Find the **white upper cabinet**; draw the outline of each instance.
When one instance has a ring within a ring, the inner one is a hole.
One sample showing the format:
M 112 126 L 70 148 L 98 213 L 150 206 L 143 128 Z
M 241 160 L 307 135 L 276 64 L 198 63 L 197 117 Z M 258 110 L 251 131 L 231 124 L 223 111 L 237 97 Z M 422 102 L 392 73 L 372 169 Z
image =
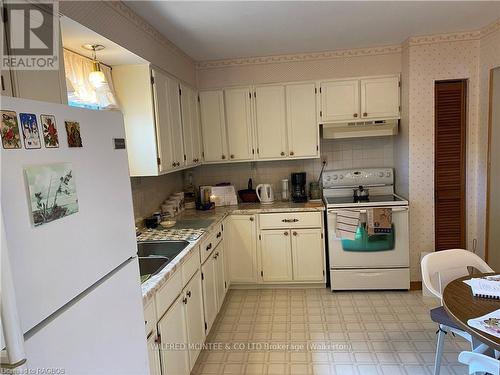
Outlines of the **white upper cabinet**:
M 172 123 L 171 112 L 168 104 L 170 91 L 168 78 L 163 74 L 153 69 L 151 73 L 153 78 L 153 89 L 156 126 L 156 131 L 158 146 L 158 169 L 160 173 L 168 171 L 174 168 L 176 162 L 174 158 L 172 143 L 172 138 L 171 127 Z
M 326 81 L 320 83 L 321 100 L 319 122 L 322 123 L 340 123 L 373 120 L 396 119 L 400 117 L 400 100 L 399 75 L 390 76 L 370 77 L 357 79 Z
M 294 158 L 309 157 L 315 157 L 319 156 L 319 128 L 317 123 L 316 106 L 316 87 L 315 83 L 300 83 L 286 85 L 286 113 L 288 136 L 288 150 L 289 156 Z
M 246 160 L 253 159 L 254 154 L 253 139 L 252 113 L 251 98 L 251 87 L 244 87 L 242 88 L 233 88 L 224 90 L 225 117 L 226 121 L 228 141 L 228 155 L 230 160 Z
M 257 141 L 257 155 L 259 159 L 271 159 L 284 158 L 288 156 L 286 130 L 287 126 L 286 121 L 285 88 L 283 85 L 268 85 L 264 86 L 255 86 L 255 97 L 256 125 Z
M 131 176 L 154 176 L 185 168 L 183 132 L 183 125 L 181 116 L 180 85 L 178 80 L 147 64 L 117 66 L 113 68 L 113 79 L 118 99 L 124 118 L 130 172 Z
M 367 119 L 394 118 L 399 118 L 400 114 L 399 76 L 393 76 L 391 77 L 386 77 L 362 79 L 360 82 L 361 90 L 361 119 Z
M 170 114 L 170 133 L 173 161 L 172 168 L 176 169 L 184 166 L 184 158 L 183 135 L 181 116 L 180 97 L 180 90 L 179 81 L 167 76 L 167 102 Z
M 228 160 L 226 131 L 225 126 L 224 101 L 222 90 L 214 90 L 212 91 L 203 91 L 199 93 L 200 99 L 200 104 L 201 120 L 203 140 L 204 160 L 208 162 L 223 161 Z
M 188 86 L 181 84 L 181 101 L 183 138 L 184 142 L 185 166 L 194 166 L 202 162 L 201 149 L 202 148 L 201 141 L 201 132 L 199 118 L 197 95 L 196 91 Z
M 321 86 L 320 90 L 321 94 L 321 99 L 320 122 L 329 122 L 350 121 L 359 119 L 360 115 L 359 100 L 359 80 L 356 79 L 352 80 L 342 80 L 321 82 Z

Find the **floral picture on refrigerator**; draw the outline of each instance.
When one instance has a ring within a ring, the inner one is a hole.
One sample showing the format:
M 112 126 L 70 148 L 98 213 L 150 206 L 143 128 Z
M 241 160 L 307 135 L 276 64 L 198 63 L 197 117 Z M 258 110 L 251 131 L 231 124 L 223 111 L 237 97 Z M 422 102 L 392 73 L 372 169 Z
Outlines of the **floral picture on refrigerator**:
M 78 212 L 78 201 L 75 180 L 72 165 L 71 163 L 53 163 L 55 164 L 38 165 L 30 166 L 25 168 L 26 177 L 29 188 L 29 195 L 32 219 L 35 226 L 39 226 L 72 214 Z

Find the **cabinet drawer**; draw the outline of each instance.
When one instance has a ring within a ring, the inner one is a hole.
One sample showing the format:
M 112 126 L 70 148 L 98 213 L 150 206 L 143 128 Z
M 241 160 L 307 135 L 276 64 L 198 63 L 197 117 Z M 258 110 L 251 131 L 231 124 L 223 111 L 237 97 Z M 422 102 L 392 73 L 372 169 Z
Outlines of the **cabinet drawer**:
M 156 324 L 156 317 L 154 305 L 154 299 L 150 301 L 149 301 L 145 307 L 144 308 L 144 316 L 145 326 L 146 336 L 148 336 L 153 330 Z
M 180 293 L 182 289 L 182 273 L 180 269 L 174 273 L 164 285 L 160 288 L 156 294 L 156 303 L 157 315 L 160 319 Z
M 200 264 L 199 247 L 195 247 L 197 248 L 192 251 L 192 253 L 189 258 L 183 263 L 182 268 L 182 285 L 186 285 L 189 281 L 191 278 L 199 268 Z
M 215 230 L 204 240 L 202 242 L 200 246 L 201 263 L 203 263 L 221 241 L 222 239 L 222 229 L 220 225 L 219 225 L 216 230 Z
M 291 228 L 321 228 L 322 224 L 321 216 L 321 212 L 291 212 L 287 213 L 280 213 L 260 214 L 260 229 L 268 229 Z

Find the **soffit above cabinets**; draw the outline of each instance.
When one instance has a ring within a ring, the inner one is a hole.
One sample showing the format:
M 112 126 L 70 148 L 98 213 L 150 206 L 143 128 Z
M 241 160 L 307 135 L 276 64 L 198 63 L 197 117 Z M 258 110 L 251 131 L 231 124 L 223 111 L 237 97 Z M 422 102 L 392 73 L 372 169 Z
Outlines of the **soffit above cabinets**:
M 362 1 L 349 2 L 315 1 L 221 1 L 126 1 L 127 6 L 140 15 L 161 33 L 194 59 L 199 61 L 245 57 L 314 52 L 343 49 L 349 49 L 398 44 L 412 36 L 466 31 L 480 28 L 500 17 L 500 1 L 443 1 L 429 2 L 407 1 L 396 2 Z

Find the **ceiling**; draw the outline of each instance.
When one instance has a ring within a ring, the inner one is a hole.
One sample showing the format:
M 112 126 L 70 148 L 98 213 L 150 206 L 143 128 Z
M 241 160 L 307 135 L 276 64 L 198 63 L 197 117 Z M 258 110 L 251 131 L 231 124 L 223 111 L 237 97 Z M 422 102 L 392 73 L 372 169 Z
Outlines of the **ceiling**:
M 63 47 L 80 54 L 88 57 L 92 57 L 92 52 L 81 47 L 85 44 L 102 44 L 106 49 L 97 52 L 98 60 L 108 65 L 140 64 L 146 62 L 145 60 L 117 44 L 74 21 L 67 17 L 62 16 L 60 19 L 61 28 L 61 32 Z
M 390 2 L 368 1 L 164 1 L 126 1 L 127 5 L 144 18 L 166 37 L 197 61 L 243 57 L 288 54 L 398 44 L 410 36 L 473 30 L 484 26 L 500 17 L 500 1 L 483 2 L 477 1 L 434 1 L 430 2 L 404 1 Z

